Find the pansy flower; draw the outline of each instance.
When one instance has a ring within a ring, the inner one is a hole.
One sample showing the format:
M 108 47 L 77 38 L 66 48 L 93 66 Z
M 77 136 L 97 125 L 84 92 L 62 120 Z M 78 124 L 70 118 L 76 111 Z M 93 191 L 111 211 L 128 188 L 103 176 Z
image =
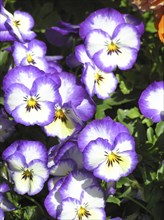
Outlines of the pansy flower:
M 82 39 L 84 39 L 84 44 L 88 55 L 94 62 L 97 67 L 101 70 L 105 72 L 109 72 L 115 70 L 117 66 L 122 70 L 126 70 L 132 68 L 136 60 L 138 51 L 140 47 L 140 35 L 136 27 L 132 24 L 126 23 L 123 15 L 114 9 L 107 8 L 105 9 L 101 9 L 94 12 L 89 15 L 84 22 L 81 23 L 79 32 Z
M 98 212 L 101 217 L 104 213 L 104 197 L 103 193 L 101 189 L 97 183 L 97 181 L 94 176 L 86 171 L 82 170 L 84 171 L 77 171 L 71 172 L 68 176 L 61 180 L 57 182 L 57 183 L 54 188 L 50 191 L 45 200 L 45 206 L 49 214 L 53 217 L 59 219 L 68 219 L 68 216 L 66 213 L 68 209 L 70 204 L 71 208 L 72 207 L 69 213 L 68 212 L 69 216 L 73 216 L 78 218 L 77 212 L 78 210 L 82 220 L 85 216 L 86 217 L 81 211 L 88 211 L 90 215 L 89 214 L 90 218 L 94 216 L 93 211 L 92 213 L 93 209 L 95 212 L 100 208 Z M 79 204 L 72 204 L 72 199 L 78 201 L 76 202 Z M 67 204 L 67 200 L 71 199 L 70 203 L 68 202 Z M 87 206 L 86 202 L 89 202 L 88 207 L 85 206 Z M 77 205 L 81 204 L 81 207 Z
M 44 72 L 48 72 L 48 64 L 45 57 L 47 48 L 44 42 L 35 39 L 29 42 L 30 43 L 23 44 L 19 42 L 14 42 L 13 51 L 12 55 L 13 55 L 15 65 L 17 66 L 21 65 L 22 66 L 31 65 L 35 66 L 40 69 L 44 71 Z
M 4 30 L 9 32 L 9 34 L 6 33 L 6 36 L 1 36 L 1 40 L 4 41 L 8 40 L 12 40 L 12 38 L 6 38 L 8 34 L 9 35 L 13 36 L 15 40 L 17 40 L 21 42 L 26 42 L 32 40 L 37 35 L 30 29 L 32 29 L 34 25 L 34 21 L 32 17 L 29 13 L 16 10 L 13 15 L 9 12 L 2 6 L 1 9 L 1 15 L 3 19 L 3 23 L 6 28 L 6 30 Z
M 42 126 L 46 125 L 52 122 L 53 121 L 54 113 L 54 107 L 59 97 L 58 90 L 58 85 L 52 80 L 45 76 L 38 78 L 33 82 L 31 90 L 24 85 L 19 83 L 15 83 L 10 86 L 5 92 L 4 104 L 7 112 L 12 115 L 12 116 L 17 123 L 19 123 L 23 124 L 27 126 L 36 124 Z
M 103 202 L 101 198 L 103 198 L 103 194 L 101 190 L 96 186 L 92 186 L 85 189 L 85 191 L 82 191 L 80 197 L 80 199 L 78 199 L 70 197 L 67 198 L 62 201 L 62 206 L 61 208 L 62 210 L 58 218 L 59 220 L 76 219 L 82 219 L 80 220 L 86 219 L 90 220 L 97 219 L 105 220 L 106 218 L 105 210 L 104 209 Z
M 146 118 L 150 118 L 152 121 L 156 123 L 161 121 L 164 120 L 164 81 L 160 81 L 156 82 L 156 81 L 151 84 L 142 92 L 138 102 L 140 111 Z
M 81 81 L 83 82 L 86 87 L 86 89 L 88 93 L 91 97 L 95 94 L 96 94 L 98 98 L 104 99 L 109 98 L 109 94 L 115 91 L 118 82 L 115 76 L 112 72 L 104 72 L 100 70 L 88 56 L 85 49 L 84 45 L 78 45 L 75 49 L 75 53 L 77 60 L 83 64 L 83 69 Z
M 106 182 L 111 181 L 116 181 L 120 179 L 120 177 L 129 175 L 135 168 L 138 161 L 137 156 L 134 150 L 134 142 L 131 136 L 126 134 L 127 133 L 121 133 L 121 134 L 117 136 L 112 146 L 108 141 L 101 138 L 99 138 L 94 141 L 92 141 L 88 144 L 83 152 L 84 167 L 88 170 L 93 171 L 93 174 L 97 177 L 106 181 Z
M 3 155 L 3 159 L 7 162 L 12 181 L 14 182 L 14 189 L 17 193 L 22 195 L 23 194 L 34 195 L 40 192 L 42 189 L 46 180 L 48 179 L 49 175 L 49 171 L 47 167 L 47 153 L 45 147 L 40 142 L 36 142 L 36 146 L 34 141 L 19 141 L 19 146 L 15 147 L 15 151 L 13 153 L 11 150 L 11 146 L 4 151 Z M 43 161 L 42 159 L 42 155 L 43 155 L 45 159 Z M 12 144 L 18 145 L 18 142 L 14 143 Z
M 56 104 L 55 107 L 55 111 L 54 118 L 53 122 L 48 125 L 44 126 L 44 130 L 48 136 L 57 136 L 62 140 L 72 135 L 75 131 L 77 129 L 83 124 L 83 121 L 86 121 L 93 116 L 95 110 L 95 106 L 93 102 L 86 94 L 86 92 L 82 86 L 77 84 L 77 80 L 75 76 L 73 74 L 65 72 L 60 72 L 59 76 L 61 80 L 61 85 L 59 89 L 59 92 L 61 97 L 61 101 Z
M 140 36 L 136 28 L 132 25 L 123 23 L 123 24 L 118 25 L 111 36 L 105 31 L 98 29 L 89 32 L 86 37 L 84 42 L 87 53 L 93 60 L 96 65 L 97 66 L 102 70 L 106 72 L 113 71 L 118 65 L 118 68 L 122 70 L 126 70 L 132 68 L 137 58 L 138 51 L 140 47 Z
M 92 171 L 95 176 L 106 181 L 116 181 L 120 179 L 120 177 L 129 175 L 135 168 L 138 162 L 137 157 L 135 150 L 135 143 L 133 138 L 128 131 L 122 124 L 118 123 L 107 117 L 103 119 L 99 120 L 95 120 L 89 123 L 82 131 L 79 136 L 78 141 L 79 146 L 83 154 L 84 167 L 88 170 Z

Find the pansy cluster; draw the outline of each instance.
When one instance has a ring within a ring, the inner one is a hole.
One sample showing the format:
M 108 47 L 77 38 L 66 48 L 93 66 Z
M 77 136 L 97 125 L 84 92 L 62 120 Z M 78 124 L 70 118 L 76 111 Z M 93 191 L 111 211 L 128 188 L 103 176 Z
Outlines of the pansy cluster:
M 47 182 L 49 191 L 44 201 L 45 207 L 49 215 L 55 219 L 100 220 L 106 220 L 105 206 L 106 194 L 115 194 L 115 182 L 131 174 L 136 167 L 138 162 L 134 139 L 129 130 L 122 124 L 109 117 L 101 119 L 94 119 L 96 109 L 95 96 L 100 99 L 106 99 L 117 89 L 118 81 L 114 72 L 117 68 L 124 70 L 131 69 L 135 64 L 140 46 L 140 39 L 144 31 L 144 26 L 142 22 L 127 14 L 122 14 L 116 10 L 111 8 L 100 9 L 92 13 L 79 25 L 74 25 L 60 21 L 57 27 L 48 28 L 45 35 L 48 41 L 60 47 L 72 45 L 73 37 L 80 36 L 82 44 L 76 45 L 72 63 L 82 66 L 82 73 L 78 75 L 65 71 L 58 62 L 63 56 L 47 56 L 47 47 L 45 43 L 37 39 L 33 30 L 34 22 L 32 16 L 28 13 L 16 10 L 13 15 L 1 5 L 0 18 L 0 41 L 11 41 L 12 45 L 8 49 L 12 55 L 14 64 L 3 78 L 4 106 L 6 118 L 8 114 L 12 119 L 4 125 L 4 120 L 0 118 L 0 133 L 5 125 L 9 135 L 14 129 L 15 124 L 20 124 L 24 126 L 39 126 L 47 137 L 58 138 L 58 144 L 49 148 L 38 140 L 17 140 L 10 144 L 2 153 L 2 159 L 7 165 L 9 176 L 8 180 L 16 193 L 22 195 L 27 194 L 31 196 L 40 193 Z M 158 122 L 164 119 L 164 107 L 161 102 L 164 91 L 164 82 L 153 82 L 141 95 L 139 101 L 139 108 L 145 117 L 151 118 L 153 122 Z M 0 215 L 3 220 L 4 216 L 2 205 L 5 197 L 1 194 L 7 191 L 0 185 Z M 105 191 L 101 185 L 103 181 L 111 188 Z M 17 209 L 9 203 L 6 211 Z M 0 140 L 2 143 L 5 137 Z

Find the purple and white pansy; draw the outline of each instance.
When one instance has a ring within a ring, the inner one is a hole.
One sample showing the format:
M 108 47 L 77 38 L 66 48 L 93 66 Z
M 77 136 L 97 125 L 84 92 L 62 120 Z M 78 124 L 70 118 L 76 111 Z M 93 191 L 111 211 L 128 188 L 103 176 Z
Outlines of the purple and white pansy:
M 47 50 L 46 45 L 44 42 L 34 39 L 29 42 L 30 43 L 23 44 L 19 42 L 14 42 L 13 51 L 12 55 L 13 55 L 15 65 L 17 66 L 21 65 L 20 66 L 32 65 L 35 66 L 40 69 L 44 71 L 44 72 L 48 72 L 48 64 L 45 56 Z
M 152 83 L 141 93 L 138 104 L 139 104 L 139 108 L 141 112 L 146 118 L 150 118 L 152 121 L 156 123 L 164 120 L 164 81 L 160 81 L 156 82 L 156 81 Z
M 2 156 L 3 158 L 7 163 L 11 178 L 14 184 L 14 189 L 17 193 L 22 195 L 23 194 L 34 195 L 40 192 L 42 189 L 46 180 L 48 179 L 49 175 L 49 170 L 47 166 L 47 151 L 44 145 L 41 143 L 37 141 L 32 141 L 20 140 L 22 141 L 17 141 L 15 142 L 11 145 L 4 151 Z
M 41 74 L 41 76 L 37 78 L 40 73 L 34 66 L 34 68 L 30 67 L 28 70 L 28 66 L 26 67 L 18 67 L 20 71 L 14 71 L 15 76 L 16 74 L 15 82 L 12 82 L 12 77 L 10 77 L 12 70 L 6 78 L 4 78 L 4 84 L 3 82 L 4 87 L 5 95 L 4 103 L 6 111 L 11 114 L 15 121 L 19 123 L 23 124 L 27 126 L 36 124 L 42 126 L 46 125 L 53 121 L 54 107 L 56 103 L 60 97 L 58 91 L 59 85 L 53 80 L 46 76 Z M 7 78 L 10 78 L 9 82 L 8 82 Z M 34 71 L 34 73 L 30 73 Z M 26 81 L 24 80 L 29 79 Z
M 61 80 L 61 85 L 59 89 L 59 93 L 61 97 L 61 101 L 56 104 L 54 110 L 55 108 L 54 118 L 53 122 L 49 124 L 44 127 L 44 130 L 48 136 L 56 136 L 60 139 L 62 140 L 72 135 L 75 131 L 77 129 L 83 125 L 83 121 L 86 121 L 92 117 L 93 117 L 95 110 L 95 105 L 93 101 L 87 96 L 86 92 L 83 87 L 79 84 L 78 85 L 76 77 L 73 74 L 65 72 L 60 72 L 59 76 Z
M 95 120 L 88 124 L 81 132 L 78 139 L 79 148 L 83 153 L 83 157 L 84 167 L 88 170 L 93 171 L 93 174 L 97 177 L 108 182 L 109 181 L 116 181 L 120 179 L 120 177 L 129 175 L 135 168 L 138 162 L 137 155 L 135 151 L 135 143 L 133 138 L 130 134 L 128 130 L 121 123 L 115 122 L 108 117 L 100 120 Z
M 104 195 L 102 190 L 98 184 L 94 176 L 86 171 L 75 171 L 70 173 L 67 177 L 59 181 L 55 186 L 55 188 L 50 191 L 45 200 L 45 206 L 49 214 L 53 217 L 59 219 L 95 219 L 97 216 L 100 219 L 105 219 L 105 213 L 104 209 L 105 205 L 104 200 Z
M 137 58 L 137 55 L 140 48 L 140 38 L 142 31 L 140 32 L 137 30 L 141 27 L 139 26 L 136 27 L 134 23 L 131 24 L 125 20 L 125 16 L 114 9 L 110 9 L 106 8 L 107 9 L 101 9 L 96 11 L 92 13 L 86 18 L 84 22 L 81 23 L 79 33 L 81 37 L 84 41 L 85 48 L 88 55 L 99 69 L 105 72 L 110 72 L 116 69 L 116 67 L 122 70 L 126 70 L 132 68 Z
M 1 14 L 2 18 L 0 26 L 6 27 L 2 30 L 5 31 L 5 35 L 0 35 L 2 41 L 12 41 L 16 40 L 21 42 L 24 43 L 29 41 L 35 38 L 36 36 L 35 31 L 34 33 L 31 29 L 33 28 L 34 24 L 34 20 L 30 14 L 26 12 L 24 12 L 17 10 L 12 14 L 8 11 L 2 6 L 1 7 L 1 11 L 0 16 Z
M 84 84 L 88 93 L 91 97 L 95 94 L 96 94 L 98 98 L 104 99 L 109 98 L 109 94 L 115 91 L 118 82 L 116 77 L 115 76 L 112 72 L 105 72 L 99 69 L 95 64 L 89 57 L 86 52 L 84 45 L 78 45 L 75 49 L 75 53 L 77 60 L 83 64 L 83 70 L 81 78 L 81 80 Z

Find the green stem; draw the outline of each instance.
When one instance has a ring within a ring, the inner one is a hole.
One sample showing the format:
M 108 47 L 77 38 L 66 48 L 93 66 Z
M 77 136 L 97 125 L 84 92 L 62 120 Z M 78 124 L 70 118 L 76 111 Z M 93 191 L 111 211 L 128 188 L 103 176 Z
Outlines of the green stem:
M 39 207 L 39 208 L 44 216 L 46 217 L 44 210 L 43 210 L 41 205 L 34 199 L 26 195 L 25 194 L 25 198 L 26 198 L 31 201 L 38 207 Z
M 146 208 L 146 207 L 136 200 L 128 196 L 124 196 L 124 198 L 126 198 L 130 200 L 139 206 L 151 215 L 153 214 Z

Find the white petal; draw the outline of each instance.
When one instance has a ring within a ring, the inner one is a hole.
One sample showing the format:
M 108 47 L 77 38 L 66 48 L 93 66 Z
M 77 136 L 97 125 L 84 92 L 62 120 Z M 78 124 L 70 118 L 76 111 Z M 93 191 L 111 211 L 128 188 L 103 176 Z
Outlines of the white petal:
M 32 170 L 33 170 L 34 174 L 35 175 L 36 175 L 43 178 L 44 180 L 45 178 L 45 182 L 49 176 L 49 172 L 47 166 L 46 168 L 45 164 L 42 163 L 44 162 L 38 161 L 37 161 L 35 162 L 28 167 Z
M 35 110 L 37 109 L 32 109 L 29 111 L 26 110 L 26 105 L 22 105 L 13 112 L 13 116 L 17 122 L 27 125 L 32 125 L 36 124 L 44 126 L 45 125 L 51 122 L 51 121 L 53 117 L 52 113 L 53 115 L 52 108 L 51 110 L 47 104 L 48 103 L 40 102 L 39 102 L 41 109 Z
M 69 199 L 67 201 L 63 201 L 62 206 L 62 210 L 60 215 L 58 219 L 61 220 L 66 220 L 70 219 L 71 220 L 71 219 L 76 220 L 78 220 L 78 215 L 77 217 L 76 209 L 78 206 L 76 203 L 71 200 L 70 202 Z
M 95 209 L 89 209 L 89 212 L 91 215 L 87 217 L 84 217 L 83 220 L 94 220 L 92 219 L 97 220 L 101 220 L 99 219 L 104 220 L 106 219 L 105 212 L 105 210 L 103 209 L 97 208 L 93 208 Z
M 15 171 L 21 171 L 22 169 L 25 165 L 25 158 L 23 157 L 24 156 L 16 153 L 12 155 L 7 158 L 7 163 L 8 161 L 10 170 Z
M 158 112 L 164 111 L 164 92 L 163 88 L 160 88 L 154 91 L 151 91 L 148 95 L 146 99 L 147 103 L 145 104 L 147 104 L 147 108 L 153 109 L 157 109 L 160 111 Z
M 15 188 L 16 192 L 17 192 L 22 195 L 23 194 L 27 193 L 29 191 L 30 187 L 30 180 L 28 177 L 25 181 L 25 178 L 22 179 L 22 177 L 23 171 L 19 172 L 15 172 L 13 175 L 13 177 L 12 177 L 15 184 Z
M 87 64 L 85 68 L 83 73 L 83 77 L 82 80 L 83 78 L 83 83 L 85 84 L 87 92 L 88 92 L 90 96 L 93 96 L 94 83 L 95 79 L 94 74 L 95 76 L 95 68 L 93 68 L 93 66 L 89 64 Z
M 118 55 L 116 53 L 108 54 L 106 48 L 105 49 L 99 52 L 93 56 L 93 59 L 95 63 L 99 68 L 105 72 L 109 72 L 113 71 L 116 67 L 117 65 Z
M 69 136 L 75 131 L 75 127 L 73 123 L 69 120 L 68 119 L 66 123 L 61 121 L 61 119 L 57 119 L 50 124 L 44 127 L 44 129 L 47 134 L 47 135 L 55 137 L 56 136 L 57 136 L 61 139 L 64 139 Z
M 100 190 L 102 189 L 96 186 L 91 186 L 93 187 L 87 187 L 89 188 L 85 189 L 82 200 L 82 203 L 85 204 L 87 203 L 88 205 L 88 209 L 97 208 L 103 208 L 105 207 L 104 198 L 104 194 L 102 190 Z
M 8 91 L 5 93 L 9 93 L 9 95 L 7 94 L 6 97 L 6 104 L 8 107 L 9 111 L 12 111 L 17 107 L 21 105 L 24 105 L 25 107 L 24 97 L 28 96 L 27 95 L 27 91 L 26 90 L 22 90 L 22 88 L 21 87 L 17 87 L 17 86 L 13 88 L 13 85 L 11 91 L 9 91 L 10 89 L 9 87 Z
M 75 54 L 79 62 L 84 63 L 82 64 L 87 63 L 92 63 L 91 59 L 89 58 L 86 52 L 84 45 L 78 45 L 75 49 Z
M 119 179 L 121 176 L 121 172 L 122 174 L 120 166 L 116 163 L 114 163 L 113 167 L 109 166 L 108 168 L 107 162 L 105 162 L 101 164 L 98 168 L 94 170 L 94 175 L 107 181 L 111 180 L 115 181 Z
M 28 194 L 30 195 L 34 195 L 40 192 L 42 189 L 44 185 L 45 180 L 38 176 L 34 175 L 33 174 L 33 178 L 30 182 L 30 188 Z
M 137 31 L 137 30 L 132 27 L 128 25 L 121 27 L 118 33 L 117 32 L 117 36 L 112 40 L 116 41 L 120 41 L 119 45 L 121 45 L 121 47 L 127 47 L 136 48 L 138 51 L 139 47 L 139 37 Z
M 20 65 L 23 58 L 26 57 L 27 52 L 27 48 L 22 44 L 18 42 L 15 42 L 14 45 L 13 57 L 16 65 Z
M 97 82 L 95 85 L 95 93 L 100 95 L 100 97 L 104 98 L 108 98 L 110 93 L 114 92 L 114 91 L 116 88 L 118 82 L 116 78 L 113 73 L 105 73 L 101 71 L 100 74 L 103 78 L 101 82 L 100 80 L 98 84 Z
M 105 44 L 107 40 L 108 42 L 109 40 L 105 34 L 100 30 L 94 30 L 96 31 L 92 31 L 87 35 L 86 40 L 86 49 L 88 54 L 89 54 L 92 58 L 94 54 L 99 51 L 106 48 Z
M 91 143 L 85 148 L 83 153 L 84 157 L 84 165 L 87 169 L 92 170 L 99 166 L 102 163 L 106 160 L 106 156 L 104 154 L 109 151 L 109 149 L 105 147 L 102 142 L 98 140 L 100 139 L 97 140 L 93 142 L 89 142 Z
M 120 49 L 121 53 L 120 52 L 118 56 L 117 54 L 117 64 L 120 69 L 124 70 L 132 68 L 132 67 L 134 64 L 137 57 L 137 50 L 133 49 L 134 50 L 127 48 L 123 47 Z
M 38 100 L 45 101 L 53 102 L 55 101 L 55 97 L 56 93 L 55 94 L 56 87 L 55 89 L 56 84 L 50 79 L 43 77 L 42 77 L 35 81 L 37 82 L 33 85 L 35 89 L 35 85 L 36 86 L 37 94 L 38 92 L 40 99 Z
M 94 171 L 95 176 L 99 176 L 101 178 L 107 180 L 105 181 L 109 181 L 111 180 L 115 181 L 119 180 L 121 176 L 125 176 L 125 174 L 127 174 L 129 170 L 132 170 L 133 162 L 135 163 L 133 160 L 132 162 L 133 158 L 127 153 L 123 153 L 121 154 L 120 154 L 122 161 L 119 162 L 119 164 L 116 162 L 113 163 L 113 166 L 107 166 L 109 165 L 105 162 L 102 164 L 96 169 Z
M 118 134 L 114 142 L 114 146 L 115 146 L 113 150 L 113 152 L 117 153 L 118 151 L 118 153 L 131 150 L 134 150 L 135 146 L 134 138 L 128 133 L 122 132 L 123 133 Z

